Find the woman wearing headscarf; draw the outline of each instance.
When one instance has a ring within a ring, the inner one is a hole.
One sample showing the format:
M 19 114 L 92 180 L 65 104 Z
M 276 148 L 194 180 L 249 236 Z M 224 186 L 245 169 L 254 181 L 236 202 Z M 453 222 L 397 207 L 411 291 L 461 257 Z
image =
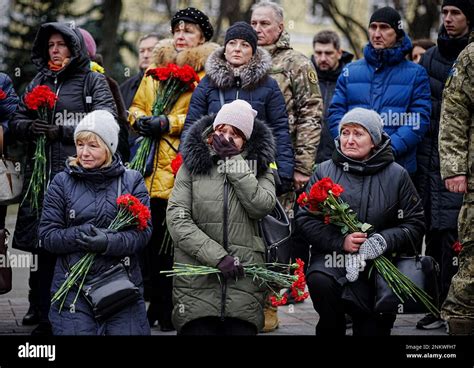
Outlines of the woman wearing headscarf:
M 10 122 L 11 134 L 17 139 L 29 143 L 28 158 L 26 163 L 24 192 L 25 193 L 33 171 L 35 145 L 36 139 L 44 133 L 46 139 L 46 183 L 49 184 L 56 174 L 64 169 L 67 158 L 75 153 L 73 135 L 75 127 L 88 112 L 103 108 L 116 116 L 116 107 L 111 93 L 104 76 L 90 70 L 90 62 L 83 44 L 82 36 L 74 27 L 67 24 L 54 22 L 43 24 L 38 31 L 32 49 L 32 60 L 39 72 L 29 85 L 21 99 L 17 112 Z M 35 333 L 50 333 L 50 326 L 47 317 L 50 304 L 50 288 L 55 261 L 55 256 L 44 250 L 38 242 L 37 232 L 41 209 L 36 213 L 31 207 L 29 200 L 24 200 L 19 209 L 12 245 L 16 249 L 38 252 L 38 274 L 33 273 L 30 279 L 30 304 L 39 304 L 41 323 Z M 59 97 L 46 120 L 41 120 L 37 111 L 28 109 L 24 99 L 25 95 L 38 85 L 46 85 Z
M 171 321 L 172 301 L 171 297 L 172 287 L 172 279 L 160 274 L 160 270 L 171 269 L 174 256 L 160 247 L 166 248 L 163 244 L 166 231 L 165 215 L 169 196 L 174 184 L 174 176 L 170 164 L 177 154 L 184 123 L 191 99 L 191 91 L 181 94 L 168 115 L 152 116 L 152 109 L 158 84 L 150 77 L 144 77 L 140 85 L 130 108 L 130 123 L 140 135 L 154 138 L 156 145 L 152 173 L 144 179 L 151 197 L 151 207 L 153 226 L 153 235 L 146 251 L 145 263 L 144 268 L 152 273 L 151 280 L 152 288 L 150 305 L 148 309 L 148 316 L 151 327 L 158 320 L 161 330 L 168 331 L 174 329 Z M 189 7 L 176 12 L 171 21 L 171 29 L 173 38 L 159 41 L 156 45 L 153 52 L 153 64 L 148 68 L 165 67 L 169 63 L 173 63 L 179 66 L 189 65 L 197 72 L 201 79 L 204 75 L 204 66 L 208 57 L 218 46 L 209 42 L 213 34 L 213 28 L 207 16 L 196 8 Z

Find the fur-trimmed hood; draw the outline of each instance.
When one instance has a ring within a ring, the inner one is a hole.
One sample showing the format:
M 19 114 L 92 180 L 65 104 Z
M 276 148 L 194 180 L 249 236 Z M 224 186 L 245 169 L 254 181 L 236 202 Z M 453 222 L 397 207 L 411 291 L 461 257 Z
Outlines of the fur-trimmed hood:
M 234 68 L 229 64 L 227 62 L 224 55 L 225 47 L 220 47 L 211 54 L 208 59 L 205 67 L 206 73 L 212 84 L 221 89 L 225 89 L 235 87 L 236 83 L 235 78 L 238 74 L 240 76 L 242 89 L 254 89 L 263 79 L 267 77 L 272 65 L 272 60 L 270 54 L 264 49 L 259 46 L 248 64 L 246 64 L 238 68 Z
M 169 63 L 176 63 L 178 66 L 189 65 L 197 72 L 203 71 L 206 61 L 213 51 L 220 47 L 217 43 L 207 42 L 196 47 L 186 49 L 179 52 L 175 49 L 172 39 L 163 39 L 156 44 L 153 50 L 153 63 L 160 67 L 165 66 Z
M 215 163 L 216 155 L 207 142 L 207 137 L 212 131 L 212 124 L 216 115 L 208 115 L 195 122 L 189 130 L 184 141 L 181 146 L 181 152 L 185 166 L 191 174 L 196 175 L 202 174 L 203 175 L 209 174 Z M 273 136 L 269 128 L 261 120 L 256 119 L 251 137 L 246 143 L 242 155 L 247 161 L 255 160 L 257 163 L 257 176 L 264 174 L 267 171 L 270 164 L 275 161 L 276 149 Z

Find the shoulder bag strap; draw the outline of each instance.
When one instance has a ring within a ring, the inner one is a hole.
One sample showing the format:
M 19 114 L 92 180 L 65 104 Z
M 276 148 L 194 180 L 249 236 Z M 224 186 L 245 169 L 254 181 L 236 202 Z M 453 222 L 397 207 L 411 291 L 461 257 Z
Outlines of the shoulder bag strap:
M 222 89 L 219 89 L 219 98 L 221 106 L 222 107 L 225 103 L 224 95 Z
M 410 232 L 406 227 L 402 226 L 401 227 L 401 228 L 406 234 L 408 238 L 413 250 L 417 261 L 419 261 L 420 257 L 420 255 L 417 249 L 411 236 Z
M 0 123 L 0 158 L 3 158 L 4 154 L 3 150 L 4 138 L 4 134 L 3 127 Z
M 118 187 L 117 197 L 119 197 L 122 193 L 122 175 L 120 175 L 118 179 L 118 184 L 117 189 Z

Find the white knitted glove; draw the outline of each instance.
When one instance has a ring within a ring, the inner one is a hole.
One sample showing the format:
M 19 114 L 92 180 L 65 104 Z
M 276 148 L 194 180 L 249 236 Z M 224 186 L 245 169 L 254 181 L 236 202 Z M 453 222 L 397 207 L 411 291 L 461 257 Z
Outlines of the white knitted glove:
M 371 260 L 376 258 L 383 254 L 387 248 L 387 244 L 384 238 L 380 234 L 376 233 L 368 238 L 359 248 L 359 254 L 364 256 L 366 260 L 367 259 Z
M 346 277 L 349 282 L 354 282 L 358 279 L 359 273 L 365 266 L 364 256 L 362 256 L 357 253 L 353 253 L 355 254 L 350 254 L 346 255 Z

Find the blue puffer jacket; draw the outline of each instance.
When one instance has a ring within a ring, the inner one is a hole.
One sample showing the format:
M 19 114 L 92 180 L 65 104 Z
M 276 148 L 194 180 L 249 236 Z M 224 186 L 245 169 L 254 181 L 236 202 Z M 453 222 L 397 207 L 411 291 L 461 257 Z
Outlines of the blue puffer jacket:
M 17 108 L 18 103 L 19 99 L 13 87 L 12 81 L 9 76 L 3 73 L 0 73 L 0 90 L 4 92 L 6 96 L 4 99 L 0 100 L 0 123 L 3 127 L 5 135 L 8 130 L 8 122 Z
M 285 101 L 277 82 L 268 75 L 271 67 L 271 58 L 267 51 L 259 48 L 248 64 L 234 70 L 225 60 L 223 46 L 210 55 L 206 64 L 206 75 L 193 93 L 191 100 L 182 135 L 182 141 L 191 125 L 202 117 L 219 111 L 223 103 L 229 103 L 237 99 L 245 100 L 258 112 L 257 118 L 267 123 L 274 135 L 277 147 L 277 155 L 276 160 L 280 177 L 292 180 L 294 168 L 294 155 L 289 131 L 289 127 Z M 218 91 L 222 91 L 222 102 Z
M 111 166 L 104 169 L 86 170 L 81 167 L 67 165 L 64 171 L 56 175 L 50 185 L 46 194 L 39 229 L 40 244 L 47 250 L 58 255 L 51 290 L 53 295 L 65 280 L 66 272 L 85 254 L 76 243 L 80 229 L 89 229 L 93 225 L 99 228 L 107 228 L 117 213 L 117 201 L 120 176 L 121 194 L 132 194 L 149 207 L 149 196 L 142 177 L 137 171 L 127 170 L 116 156 Z M 131 280 L 138 287 L 142 288 L 142 279 L 138 261 L 138 254 L 147 244 L 151 236 L 151 221 L 143 232 L 134 227 L 114 233 L 107 233 L 109 243 L 106 252 L 97 255 L 86 279 L 89 280 L 105 271 L 125 257 Z M 59 315 L 57 303 L 52 305 L 50 313 L 54 334 L 95 334 L 88 327 L 92 314 L 92 310 L 83 297 L 79 297 L 76 304 L 75 313 L 70 313 L 66 307 Z M 143 298 L 134 305 L 111 317 L 118 326 L 111 334 L 147 334 L 146 313 Z M 73 287 L 66 300 L 65 306 L 70 306 L 78 288 Z M 132 312 L 139 315 L 132 316 Z
M 406 35 L 395 47 L 389 49 L 377 50 L 369 43 L 364 48 L 364 59 L 348 64 L 338 79 L 336 88 L 329 111 L 328 121 L 331 132 L 335 139 L 339 134 L 338 129 L 339 122 L 345 113 L 356 107 L 361 107 L 377 111 L 382 117 L 384 121 L 384 129 L 390 136 L 396 161 L 410 173 L 414 173 L 417 167 L 416 158 L 416 148 L 429 127 L 431 108 L 429 78 L 423 67 L 405 59 L 405 55 L 411 50 L 412 44 Z

